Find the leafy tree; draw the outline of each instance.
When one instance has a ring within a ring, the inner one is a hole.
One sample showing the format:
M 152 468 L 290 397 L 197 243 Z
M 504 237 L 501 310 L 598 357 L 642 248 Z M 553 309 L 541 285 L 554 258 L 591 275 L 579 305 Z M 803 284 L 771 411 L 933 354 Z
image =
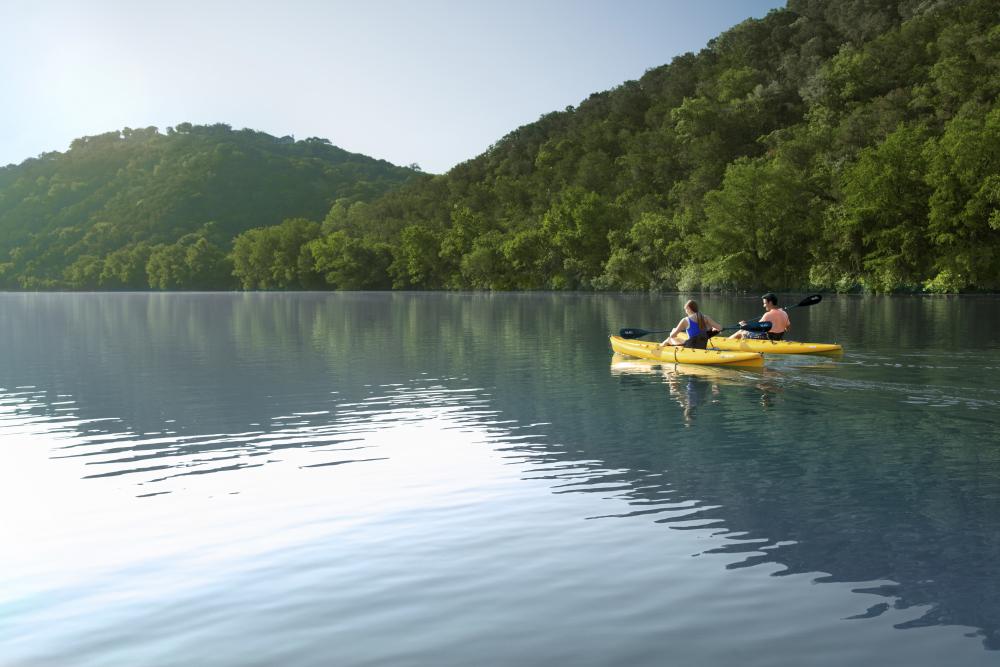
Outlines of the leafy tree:
M 552 265 L 553 255 L 549 249 L 549 239 L 544 231 L 536 227 L 527 227 L 503 239 L 498 231 L 486 236 L 476 244 L 481 255 L 490 250 L 489 260 L 496 267 L 493 273 L 497 275 L 492 284 L 498 289 L 525 289 L 534 290 L 546 287 L 555 269 Z M 498 245 L 503 257 L 497 257 L 494 253 Z M 463 264 L 463 273 L 469 269 Z
M 470 251 L 463 256 L 461 267 L 462 277 L 467 284 L 476 289 L 509 289 L 513 287 L 510 283 L 505 258 L 502 250 L 503 238 L 502 233 L 497 230 L 492 230 L 476 238 Z
M 932 263 L 929 241 L 926 234 L 929 190 L 924 181 L 926 163 L 923 153 L 928 134 L 924 126 L 901 126 L 883 142 L 863 150 L 857 161 L 846 169 L 841 182 L 843 197 L 841 206 L 832 210 L 825 252 L 839 256 L 840 268 L 837 285 L 857 283 L 872 291 L 881 292 L 918 288 Z
M 611 233 L 612 249 L 597 287 L 605 289 L 639 290 L 658 289 L 674 289 L 678 286 L 680 268 L 686 263 L 687 255 L 677 224 L 669 217 L 661 213 L 646 212 L 625 232 Z
M 233 274 L 244 289 L 292 289 L 313 288 L 319 286 L 320 278 L 316 272 L 313 258 L 305 246 L 320 236 L 320 224 L 304 219 L 288 219 L 279 225 L 248 230 L 234 239 L 232 254 Z
M 608 233 L 620 224 L 621 213 L 596 193 L 576 187 L 565 190 L 544 215 L 541 222 L 542 232 L 549 241 L 549 253 L 556 272 L 550 278 L 552 286 L 557 288 L 589 286 L 592 280 L 601 275 L 603 264 L 609 253 Z
M 148 243 L 142 242 L 133 245 L 126 246 L 110 253 L 104 259 L 103 266 L 99 279 L 101 288 L 145 289 L 150 285 L 146 271 L 146 267 L 153 249 Z M 215 285 L 206 285 L 206 289 Z
M 150 288 L 169 290 L 184 289 L 182 290 L 215 288 L 230 283 L 226 277 L 231 272 L 231 266 L 223 252 L 200 234 L 194 233 L 181 237 L 177 242 L 170 244 L 160 244 L 151 248 L 146 267 Z
M 367 241 L 353 238 L 343 231 L 338 231 L 316 239 L 307 244 L 306 250 L 313 260 L 314 269 L 322 275 L 327 285 L 337 289 L 355 290 L 366 289 L 387 289 L 392 286 L 387 272 L 392 261 L 391 246 L 385 243 Z
M 93 255 L 81 255 L 63 272 L 66 285 L 72 289 L 97 289 L 100 284 L 100 278 L 103 268 L 103 262 L 101 258 Z
M 388 271 L 393 278 L 393 288 L 440 288 L 444 281 L 440 265 L 440 253 L 441 243 L 439 235 L 432 230 L 422 225 L 410 225 L 403 230 L 395 250 L 395 259 Z
M 928 148 L 929 168 L 926 180 L 933 190 L 930 199 L 929 228 L 930 240 L 935 249 L 934 273 L 926 286 L 933 291 L 951 292 L 971 287 L 990 289 L 1000 288 L 1000 162 L 1000 104 L 985 112 L 979 105 L 970 105 L 957 117 L 948 124 L 942 136 Z
M 186 248 L 181 244 L 176 243 L 172 244 L 159 244 L 152 249 L 146 268 L 150 287 L 163 290 L 178 289 L 183 289 L 189 278 L 189 272 L 186 263 L 187 255 Z
M 705 203 L 706 218 L 694 256 L 702 271 L 699 281 L 702 286 L 716 288 L 751 287 L 787 288 L 806 283 L 810 257 L 809 248 L 817 230 L 820 209 L 815 197 L 799 172 L 782 161 L 760 158 L 753 160 L 744 158 L 736 161 L 727 169 L 722 188 L 708 193 Z
M 451 213 L 451 226 L 444 232 L 440 245 L 439 257 L 443 265 L 441 269 L 444 274 L 449 276 L 446 280 L 446 286 L 454 288 L 462 287 L 467 282 L 462 279 L 463 275 L 460 270 L 463 257 L 471 252 L 476 239 L 486 233 L 487 225 L 482 216 L 477 214 L 468 206 L 456 206 Z

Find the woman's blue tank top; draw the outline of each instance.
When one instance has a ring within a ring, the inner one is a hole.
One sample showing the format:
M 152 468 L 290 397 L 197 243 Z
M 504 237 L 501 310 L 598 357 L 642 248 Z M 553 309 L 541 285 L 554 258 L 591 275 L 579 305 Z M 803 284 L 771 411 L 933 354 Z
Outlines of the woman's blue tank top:
M 696 319 L 693 317 L 688 317 L 689 324 L 686 332 L 689 338 L 693 338 L 701 332 Z

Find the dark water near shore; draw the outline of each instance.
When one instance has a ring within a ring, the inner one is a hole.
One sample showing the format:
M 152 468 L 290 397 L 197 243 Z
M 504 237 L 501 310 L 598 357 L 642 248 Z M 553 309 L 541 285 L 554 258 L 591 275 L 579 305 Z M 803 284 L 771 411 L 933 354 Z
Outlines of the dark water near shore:
M 612 359 L 606 335 L 622 326 L 671 327 L 686 296 L 526 294 L 0 294 L 0 666 L 317 665 L 986 665 L 1000 662 L 1000 298 L 828 297 L 814 308 L 791 310 L 794 339 L 844 343 L 843 356 L 768 357 L 764 371 L 656 365 Z M 760 299 L 704 295 L 703 309 L 722 323 L 755 316 Z

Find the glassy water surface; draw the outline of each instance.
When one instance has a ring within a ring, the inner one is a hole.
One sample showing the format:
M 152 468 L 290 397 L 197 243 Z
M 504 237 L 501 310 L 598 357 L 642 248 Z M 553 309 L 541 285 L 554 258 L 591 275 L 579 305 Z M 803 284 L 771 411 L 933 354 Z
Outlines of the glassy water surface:
M 612 357 L 606 335 L 623 326 L 668 328 L 679 320 L 684 296 L 537 294 L 0 294 L 0 530 L 0 666 L 267 665 L 694 665 L 997 664 L 1000 652 L 1000 299 L 828 297 L 815 307 L 790 311 L 795 339 L 842 342 L 843 356 L 768 357 L 764 371 L 657 365 Z M 755 316 L 760 299 L 705 295 L 703 310 L 726 323 Z

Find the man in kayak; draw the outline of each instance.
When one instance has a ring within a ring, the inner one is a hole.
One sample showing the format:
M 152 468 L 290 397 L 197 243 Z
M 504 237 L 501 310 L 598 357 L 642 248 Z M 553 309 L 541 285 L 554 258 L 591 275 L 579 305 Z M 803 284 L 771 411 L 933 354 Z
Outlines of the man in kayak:
M 658 345 L 662 348 L 669 345 L 700 349 L 705 349 L 709 338 L 723 328 L 709 316 L 700 313 L 698 304 L 693 300 L 688 300 L 684 307 L 687 316 L 681 320 L 672 330 L 669 337 Z M 684 332 L 688 335 L 685 341 L 678 338 L 680 332 Z
M 740 339 L 744 338 L 759 339 L 781 340 L 791 326 L 789 317 L 785 311 L 778 307 L 778 299 L 776 295 L 770 292 L 762 296 L 762 304 L 765 310 L 764 315 L 760 318 L 759 322 L 770 322 L 772 326 L 767 333 L 755 333 L 741 330 L 728 337 L 732 339 Z M 746 325 L 746 321 L 740 321 L 741 326 Z

